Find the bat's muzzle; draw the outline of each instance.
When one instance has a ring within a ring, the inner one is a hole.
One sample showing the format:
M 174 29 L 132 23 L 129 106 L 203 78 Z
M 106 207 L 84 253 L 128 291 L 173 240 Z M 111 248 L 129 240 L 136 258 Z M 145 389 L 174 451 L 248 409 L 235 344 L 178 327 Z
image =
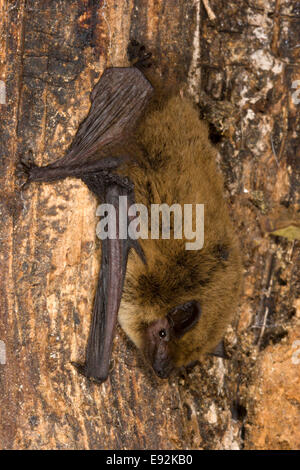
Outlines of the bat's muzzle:
M 174 368 L 171 364 L 167 364 L 169 365 L 160 365 L 157 367 L 153 366 L 153 368 L 157 376 L 162 379 L 167 379 L 170 375 Z

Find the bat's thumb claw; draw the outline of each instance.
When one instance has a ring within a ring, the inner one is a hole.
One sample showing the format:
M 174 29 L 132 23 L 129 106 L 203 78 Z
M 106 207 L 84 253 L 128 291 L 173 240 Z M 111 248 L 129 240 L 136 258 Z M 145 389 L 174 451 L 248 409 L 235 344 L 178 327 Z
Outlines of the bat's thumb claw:
M 92 376 L 88 374 L 86 364 L 82 364 L 74 362 L 71 362 L 71 363 L 77 370 L 79 374 L 84 376 L 85 377 L 89 380 L 98 384 L 100 384 L 104 382 L 107 378 L 107 376 L 106 376 L 102 378 L 94 376 Z
M 74 362 L 71 362 L 71 363 L 77 370 L 80 374 L 86 377 L 87 377 L 86 372 L 86 366 L 87 365 Z
M 129 246 L 129 248 L 133 248 L 136 252 L 142 261 L 146 266 L 147 263 L 146 258 L 144 252 L 142 248 L 138 242 L 137 240 L 131 240 L 131 242 Z

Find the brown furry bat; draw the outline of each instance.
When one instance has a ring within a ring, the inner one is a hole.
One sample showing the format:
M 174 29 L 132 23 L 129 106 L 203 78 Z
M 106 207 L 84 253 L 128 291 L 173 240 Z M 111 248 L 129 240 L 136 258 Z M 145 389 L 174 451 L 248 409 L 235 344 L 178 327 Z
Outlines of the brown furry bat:
M 146 68 L 150 55 L 136 42 L 132 40 L 129 51 L 130 59 L 138 58 L 135 67 L 107 69 L 93 91 L 90 113 L 80 127 L 67 155 L 47 167 L 37 167 L 31 162 L 23 161 L 29 181 L 52 181 L 70 176 L 80 177 L 102 201 L 112 204 L 119 216 L 119 196 L 127 195 L 130 202 L 144 204 L 150 213 L 152 204 L 194 204 L 204 204 L 204 247 L 199 250 L 186 250 L 187 238 L 173 239 L 175 222 L 171 222 L 170 239 L 121 239 L 118 224 L 116 238 L 102 240 L 102 259 L 85 364 L 76 366 L 82 374 L 99 382 L 107 379 L 117 315 L 122 328 L 150 362 L 158 377 L 167 377 L 176 368 L 199 359 L 204 353 L 212 352 L 220 341 L 237 305 L 241 280 L 241 262 L 236 239 L 223 196 L 223 179 L 216 166 L 216 153 L 209 141 L 206 124 L 199 120 L 197 110 L 190 100 L 179 94 L 171 97 L 152 100 L 152 104 L 147 105 L 154 89 L 138 68 Z M 132 218 L 126 213 L 128 225 Z

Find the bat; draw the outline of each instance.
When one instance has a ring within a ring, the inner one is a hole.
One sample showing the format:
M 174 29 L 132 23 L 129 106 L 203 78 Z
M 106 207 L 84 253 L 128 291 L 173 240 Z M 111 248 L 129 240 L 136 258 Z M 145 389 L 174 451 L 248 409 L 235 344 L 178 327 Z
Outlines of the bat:
M 177 93 L 158 96 L 147 75 L 151 55 L 137 41 L 131 40 L 127 53 L 134 66 L 106 69 L 91 93 L 91 107 L 88 115 L 81 125 L 66 155 L 47 166 L 39 167 L 30 159 L 21 159 L 21 165 L 27 176 L 27 183 L 56 181 L 70 176 L 80 178 L 102 203 L 111 204 L 115 211 L 117 222 L 124 211 L 120 206 L 120 196 L 127 196 L 128 205 L 141 204 L 150 212 L 152 205 L 176 204 L 183 208 L 187 205 L 204 204 L 205 212 L 204 244 L 201 250 L 186 250 L 187 237 L 185 233 L 181 239 L 174 239 L 175 219 L 170 220 L 170 238 L 121 238 L 119 222 L 116 223 L 116 237 L 102 239 L 101 266 L 94 302 L 91 325 L 84 364 L 75 364 L 81 374 L 99 383 L 105 381 L 108 376 L 117 319 L 128 336 L 142 352 L 159 378 L 166 378 L 178 368 L 198 360 L 206 353 L 220 354 L 220 342 L 237 306 L 241 283 L 241 260 L 240 251 L 224 197 L 223 180 L 216 164 L 216 152 L 209 141 L 207 125 L 199 119 L 197 110 L 189 98 Z M 125 219 L 128 228 L 133 219 L 126 208 Z M 192 216 L 193 224 L 197 220 Z

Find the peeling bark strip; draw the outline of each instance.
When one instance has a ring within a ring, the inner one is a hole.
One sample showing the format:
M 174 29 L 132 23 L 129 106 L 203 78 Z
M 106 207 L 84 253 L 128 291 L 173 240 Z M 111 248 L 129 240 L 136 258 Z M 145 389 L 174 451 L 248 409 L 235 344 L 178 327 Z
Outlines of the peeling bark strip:
M 0 104 L 6 104 L 6 90 L 5 83 L 4 81 L 0 80 Z
M 4 341 L 0 340 L 0 363 L 1 365 L 5 365 L 6 363 L 6 346 Z
M 44 2 L 0 0 L 0 79 L 6 83 L 6 105 L 1 106 L 0 137 L 0 208 L 1 214 L 0 337 L 6 344 L 7 364 L 0 367 L 0 448 L 5 449 L 176 449 L 299 448 L 299 365 L 292 364 L 293 344 L 300 339 L 299 317 L 299 241 L 290 242 L 281 237 L 263 237 L 259 221 L 274 207 L 296 207 L 299 188 L 300 115 L 293 84 L 300 79 L 299 1 L 248 0 L 238 1 L 209 0 L 210 7 L 217 17 L 214 23 L 209 20 L 203 2 L 190 0 L 184 2 L 144 0 L 93 2 L 82 0 Z M 226 352 L 231 359 L 227 361 L 210 357 L 178 379 L 162 382 L 154 377 L 120 330 L 114 349 L 114 366 L 110 381 L 100 388 L 88 383 L 73 371 L 70 360 L 83 359 L 90 321 L 86 314 L 91 309 L 99 266 L 99 246 L 95 240 L 96 202 L 84 186 L 74 180 L 32 188 L 21 196 L 15 182 L 15 165 L 20 155 L 32 149 L 38 164 L 50 163 L 63 154 L 73 139 L 79 124 L 88 113 L 90 91 L 107 65 L 126 65 L 126 49 L 129 37 L 135 37 L 154 51 L 162 77 L 171 76 L 186 83 L 191 67 L 196 73 L 201 114 L 210 121 L 212 137 L 219 142 L 220 162 L 244 252 L 245 278 L 244 296 L 239 317 L 225 339 Z M 267 256 L 274 251 L 277 260 L 268 305 L 268 314 L 259 353 L 254 344 L 256 331 L 253 327 L 263 294 L 261 290 Z

